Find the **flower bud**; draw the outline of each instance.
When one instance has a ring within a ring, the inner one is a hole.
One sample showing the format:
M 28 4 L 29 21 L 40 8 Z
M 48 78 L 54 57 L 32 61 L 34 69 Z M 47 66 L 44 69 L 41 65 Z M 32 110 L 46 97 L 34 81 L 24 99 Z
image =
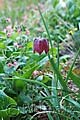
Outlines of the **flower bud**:
M 11 63 L 6 64 L 9 66 L 7 67 L 12 67 L 14 65 Z
M 49 44 L 47 39 L 43 38 L 36 38 L 34 41 L 34 45 L 33 46 L 34 52 L 36 52 L 40 54 L 44 51 L 45 51 L 46 55 L 48 53 L 49 49 Z

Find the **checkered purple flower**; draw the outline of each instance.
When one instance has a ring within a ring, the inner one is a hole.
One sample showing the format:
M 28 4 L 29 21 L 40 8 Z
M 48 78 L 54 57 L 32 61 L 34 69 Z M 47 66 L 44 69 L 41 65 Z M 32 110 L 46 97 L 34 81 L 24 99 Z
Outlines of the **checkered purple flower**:
M 45 51 L 46 55 L 48 53 L 49 49 L 49 44 L 47 39 L 43 38 L 36 38 L 34 41 L 33 48 L 34 54 L 36 52 L 40 54 L 44 51 Z

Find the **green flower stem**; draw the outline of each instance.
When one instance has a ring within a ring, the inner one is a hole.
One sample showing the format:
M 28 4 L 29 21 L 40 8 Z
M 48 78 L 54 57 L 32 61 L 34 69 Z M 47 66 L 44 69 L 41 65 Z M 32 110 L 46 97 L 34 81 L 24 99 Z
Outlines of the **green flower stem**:
M 62 77 L 58 69 L 56 64 L 52 58 L 51 58 L 49 53 L 48 52 L 48 57 L 52 66 L 53 69 L 59 79 L 61 84 L 63 88 L 63 89 L 67 89 L 66 83 L 64 79 Z

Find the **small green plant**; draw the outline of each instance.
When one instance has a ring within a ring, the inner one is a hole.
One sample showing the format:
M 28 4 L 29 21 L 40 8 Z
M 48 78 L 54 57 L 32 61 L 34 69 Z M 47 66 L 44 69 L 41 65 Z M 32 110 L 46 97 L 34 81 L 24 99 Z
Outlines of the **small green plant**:
M 80 97 L 79 93 L 80 85 L 80 72 L 79 63 L 76 61 L 79 60 L 80 48 L 74 51 L 73 44 L 78 45 L 79 35 L 79 30 L 75 31 L 78 23 L 75 24 L 79 16 L 79 1 L 71 0 L 62 1 L 63 5 L 60 0 L 49 1 L 45 1 L 41 0 L 38 6 L 38 2 L 34 1 L 9 1 L 7 0 L 5 6 L 4 12 L 1 12 L 0 15 L 1 16 L 0 21 L 1 26 L 0 27 L 0 120 L 35 120 L 39 119 L 40 120 L 44 119 L 53 120 L 80 120 Z M 69 32 L 74 32 L 71 37 Z M 71 43 L 72 46 L 67 45 Z M 74 42 L 71 40 L 74 39 Z M 78 68 L 77 66 L 78 63 Z

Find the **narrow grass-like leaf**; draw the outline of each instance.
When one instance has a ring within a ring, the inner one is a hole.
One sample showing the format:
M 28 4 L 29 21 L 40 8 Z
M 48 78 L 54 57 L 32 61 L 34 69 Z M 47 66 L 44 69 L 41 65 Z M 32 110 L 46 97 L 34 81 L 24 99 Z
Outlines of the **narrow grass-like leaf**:
M 47 86 L 43 83 L 36 80 L 28 79 L 23 78 L 19 77 L 16 77 L 16 76 L 12 78 L 3 78 L 5 79 L 16 80 L 14 79 L 18 80 L 22 80 L 26 82 L 27 83 L 37 84 L 42 86 L 43 87 L 48 89 L 48 86 Z
M 67 88 L 65 82 L 60 73 L 57 66 L 52 58 L 51 58 L 49 53 L 48 52 L 48 57 L 52 66 L 53 69 L 57 75 L 59 79 L 61 84 L 64 89 Z M 48 36 L 50 43 L 52 49 L 53 45 L 52 47 L 52 42 L 48 28 L 43 16 L 39 7 L 38 5 L 39 12 L 40 14 L 44 25 L 47 33 L 48 35 Z M 53 51 L 52 54 L 53 56 Z
M 75 115 L 75 111 L 73 111 L 70 109 L 66 108 L 63 104 L 66 99 L 67 101 L 67 98 L 65 98 L 69 96 L 69 93 L 68 95 L 64 97 L 63 96 L 60 102 L 60 105 L 61 109 L 62 109 L 66 112 L 68 113 L 76 119 L 74 120 L 79 120 L 78 116 Z M 73 101 L 73 103 L 74 103 L 74 102 Z
M 69 98 L 66 98 L 64 99 L 71 103 L 76 107 L 80 109 L 80 105 L 77 101 L 73 100 L 70 96 Z
M 70 68 L 66 78 L 66 83 L 69 78 L 71 73 L 76 60 L 79 54 L 80 50 L 80 47 L 78 51 L 76 54 L 73 62 Z
M 76 75 L 71 72 L 70 77 L 76 85 L 80 88 L 80 77 Z
M 53 47 L 51 39 L 50 34 L 48 30 L 48 28 L 43 16 L 39 6 L 38 5 L 39 12 L 40 14 L 44 25 L 47 33 L 48 34 L 49 42 L 50 40 L 51 49 Z

